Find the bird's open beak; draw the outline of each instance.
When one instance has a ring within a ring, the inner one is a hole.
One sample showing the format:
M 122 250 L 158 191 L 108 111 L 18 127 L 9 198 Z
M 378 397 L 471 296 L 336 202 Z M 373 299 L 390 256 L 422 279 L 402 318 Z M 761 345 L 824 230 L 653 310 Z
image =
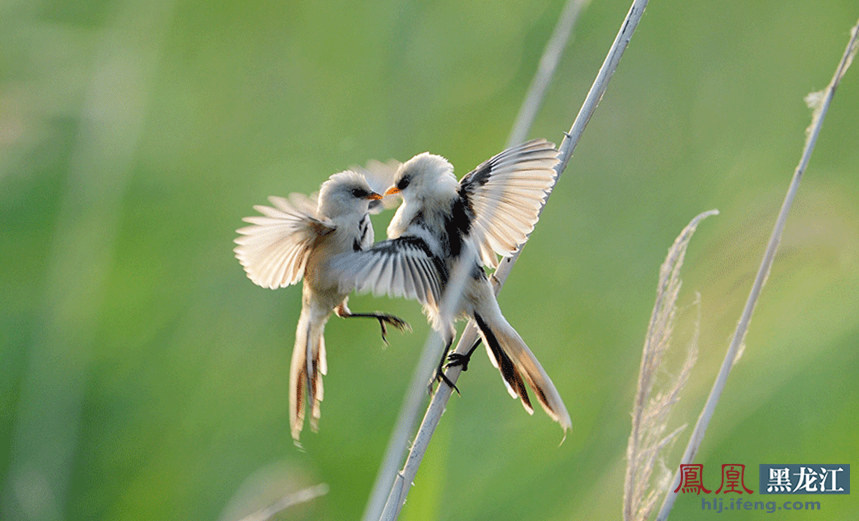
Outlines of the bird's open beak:
M 366 198 L 369 200 L 380 200 L 384 197 L 383 196 L 375 192 L 371 192 Z
M 391 186 L 391 187 L 387 189 L 384 193 L 385 196 L 398 194 L 401 190 L 396 186 Z

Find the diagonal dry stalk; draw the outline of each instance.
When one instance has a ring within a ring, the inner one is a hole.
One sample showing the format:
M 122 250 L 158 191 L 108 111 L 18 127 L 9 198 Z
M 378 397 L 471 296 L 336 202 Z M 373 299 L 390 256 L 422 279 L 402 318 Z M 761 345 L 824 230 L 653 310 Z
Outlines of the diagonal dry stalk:
M 731 370 L 743 343 L 758 298 L 769 273 L 782 235 L 786 220 L 805 170 L 807 166 L 828 109 L 838 85 L 849 67 L 859 47 L 859 20 L 851 31 L 851 35 L 843 55 L 829 84 L 823 91 L 809 95 L 806 100 L 813 109 L 812 121 L 807 131 L 807 137 L 800 160 L 795 170 L 786 195 L 778 215 L 751 290 L 716 380 L 690 438 L 680 463 L 685 464 L 691 463 L 697 453 Z M 678 486 L 680 479 L 679 469 L 667 491 L 657 519 L 659 521 L 666 520 L 673 506 L 676 496 L 672 491 Z
M 606 90 L 632 35 L 636 29 L 647 4 L 647 0 L 634 0 L 583 104 L 569 132 L 565 133 L 565 137 L 559 148 L 560 162 L 556 168 L 559 178 L 564 171 L 582 134 Z M 451 387 L 441 384 L 434 394 L 417 433 L 403 469 L 396 474 L 381 519 L 388 520 L 396 519 L 406 499 L 411 484 L 452 391 Z M 521 252 L 521 248 L 516 254 L 503 259 L 495 273 L 496 284 L 495 291 L 499 291 Z M 477 338 L 476 328 L 473 323 L 469 322 L 462 334 L 454 352 L 463 353 L 468 350 Z M 454 303 L 462 289 L 462 284 L 455 284 L 463 277 L 457 277 L 457 271 L 463 271 L 456 269 L 447 289 L 442 308 L 444 310 L 444 304 Z M 455 384 L 461 371 L 461 366 L 453 366 L 444 373 Z M 426 345 L 437 344 L 437 334 L 432 334 Z M 365 519 L 376 519 L 369 517 L 365 514 Z
M 434 369 L 440 340 L 439 336 L 431 333 L 424 346 L 387 448 L 362 519 L 366 521 L 374 521 L 380 518 L 401 462 L 402 455 L 406 450 L 409 438 L 415 425 L 420 407 L 425 397 L 425 385 L 430 373 Z M 539 65 L 513 126 L 508 142 L 508 146 L 524 141 L 543 100 L 548 86 L 552 78 L 575 25 L 582 10 L 586 7 L 590 0 L 568 0 L 541 57 Z M 461 287 L 465 280 L 456 276 L 455 282 Z
M 659 496 L 659 489 L 651 483 L 653 470 L 660 461 L 659 457 L 662 450 L 675 439 L 683 426 L 665 435 L 668 417 L 684 386 L 697 357 L 697 337 L 700 318 L 700 306 L 697 300 L 699 316 L 684 362 L 679 372 L 673 380 L 665 383 L 658 382 L 665 356 L 670 349 L 677 308 L 677 301 L 681 285 L 680 272 L 688 245 L 700 221 L 709 216 L 719 214 L 715 209 L 698 215 L 684 228 L 670 249 L 660 271 L 656 297 L 644 344 L 636 394 L 632 414 L 632 427 L 627 449 L 627 464 L 624 488 L 624 501 L 623 516 L 625 521 L 643 521 L 649 518 Z

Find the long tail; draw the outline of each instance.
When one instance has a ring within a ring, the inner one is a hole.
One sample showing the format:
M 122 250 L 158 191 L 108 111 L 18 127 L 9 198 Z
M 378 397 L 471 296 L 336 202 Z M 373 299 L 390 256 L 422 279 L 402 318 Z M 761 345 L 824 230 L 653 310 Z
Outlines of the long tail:
M 303 307 L 298 323 L 290 371 L 290 393 L 289 398 L 291 433 L 294 440 L 298 441 L 304 422 L 307 402 L 311 404 L 310 426 L 314 432 L 318 430 L 318 421 L 321 415 L 321 402 L 324 394 L 323 389 L 322 376 L 327 373 L 327 367 L 324 338 L 324 328 L 327 317 L 321 319 L 315 318 L 310 310 Z
M 535 356 L 515 330 L 502 315 L 496 301 L 493 299 L 481 307 L 482 313 L 475 312 L 474 316 L 491 362 L 500 372 L 508 391 L 514 398 L 519 397 L 523 406 L 530 415 L 534 413 L 525 385 L 527 381 L 546 413 L 566 431 L 572 426 L 569 414 L 554 384 Z

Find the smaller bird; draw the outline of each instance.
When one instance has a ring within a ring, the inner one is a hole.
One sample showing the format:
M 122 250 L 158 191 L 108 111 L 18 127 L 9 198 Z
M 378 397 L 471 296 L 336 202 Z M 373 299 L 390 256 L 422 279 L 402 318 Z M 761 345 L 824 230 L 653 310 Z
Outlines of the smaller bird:
M 411 329 L 406 322 L 395 316 L 383 313 L 354 313 L 347 307 L 348 291 L 340 291 L 339 275 L 332 267 L 330 261 L 339 254 L 366 249 L 373 244 L 374 234 L 369 215 L 370 206 L 380 203 L 382 196 L 372 190 L 364 176 L 351 170 L 335 173 L 322 184 L 317 198 L 294 193 L 289 198 L 269 197 L 272 206 L 257 205 L 253 208 L 263 215 L 244 218 L 250 225 L 237 230 L 235 254 L 250 279 L 261 287 L 275 289 L 295 284 L 303 278 L 302 307 L 297 327 L 290 371 L 290 394 L 289 398 L 291 433 L 297 443 L 304 424 L 306 401 L 311 407 L 310 426 L 316 432 L 321 413 L 320 406 L 323 396 L 322 375 L 328 373 L 323 329 L 332 312 L 343 318 L 374 318 L 379 321 L 382 338 L 386 343 L 386 324 L 400 330 Z
M 371 247 L 341 255 L 333 262 L 341 278 L 341 288 L 416 299 L 423 304 L 425 315 L 444 340 L 446 348 L 436 376 L 453 387 L 442 371 L 447 353 L 455 335 L 454 321 L 458 316 L 475 320 L 491 361 L 499 371 L 510 394 L 519 399 L 529 414 L 534 412 L 525 384 L 532 389 L 546 413 L 566 430 L 571 426 L 570 416 L 554 384 L 534 354 L 503 315 L 483 266 L 497 267 L 497 255 L 510 256 L 524 243 L 537 222 L 542 205 L 554 185 L 558 156 L 553 144 L 539 138 L 505 150 L 479 165 L 459 181 L 454 176 L 453 167 L 444 157 L 427 153 L 418 154 L 400 166 L 385 194 L 399 194 L 404 199 L 387 229 L 388 240 L 377 243 Z M 459 304 L 452 316 L 442 316 L 441 299 L 460 260 L 469 271 Z M 449 364 L 466 367 L 475 344 L 466 355 L 450 355 Z

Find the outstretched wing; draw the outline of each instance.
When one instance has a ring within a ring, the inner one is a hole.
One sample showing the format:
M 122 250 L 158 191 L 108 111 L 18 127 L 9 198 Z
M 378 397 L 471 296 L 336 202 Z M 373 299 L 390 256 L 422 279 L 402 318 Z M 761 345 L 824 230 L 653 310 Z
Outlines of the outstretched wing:
M 334 230 L 334 225 L 330 221 L 316 217 L 316 204 L 315 197 L 309 198 L 300 194 L 291 194 L 288 200 L 281 197 L 268 197 L 273 207 L 261 205 L 253 206 L 262 216 L 247 217 L 242 220 L 252 225 L 236 230 L 241 235 L 233 241 L 238 245 L 233 251 L 250 279 L 256 284 L 263 287 L 273 289 L 295 284 L 302 278 L 309 253 L 316 239 Z
M 551 190 L 557 174 L 554 168 L 559 162 L 554 144 L 543 139 L 537 139 L 507 149 L 481 164 L 460 180 L 459 194 L 465 205 L 473 213 L 472 233 L 478 242 L 482 261 L 486 266 L 497 267 L 496 253 L 502 256 L 507 256 L 515 252 L 526 240 L 538 220 L 540 208 Z
M 379 242 L 367 250 L 347 253 L 335 257 L 332 261 L 332 267 L 339 275 L 341 291 L 371 292 L 376 295 L 384 295 L 414 299 L 424 304 L 438 306 L 446 275 L 444 264 L 431 251 L 423 240 L 417 237 L 408 236 Z

